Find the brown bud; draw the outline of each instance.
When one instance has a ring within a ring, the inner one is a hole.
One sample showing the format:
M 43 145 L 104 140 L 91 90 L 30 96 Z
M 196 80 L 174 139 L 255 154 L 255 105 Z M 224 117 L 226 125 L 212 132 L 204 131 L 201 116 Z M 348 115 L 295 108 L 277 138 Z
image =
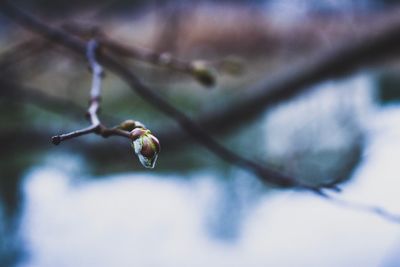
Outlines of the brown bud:
M 136 128 L 141 128 L 145 129 L 146 128 L 141 122 L 132 120 L 124 120 L 118 127 L 118 128 L 126 131 L 131 131 Z
M 206 62 L 198 60 L 199 61 L 194 61 L 191 63 L 192 73 L 196 80 L 206 87 L 210 87 L 214 86 L 216 82 L 215 71 L 209 66 L 208 66 Z

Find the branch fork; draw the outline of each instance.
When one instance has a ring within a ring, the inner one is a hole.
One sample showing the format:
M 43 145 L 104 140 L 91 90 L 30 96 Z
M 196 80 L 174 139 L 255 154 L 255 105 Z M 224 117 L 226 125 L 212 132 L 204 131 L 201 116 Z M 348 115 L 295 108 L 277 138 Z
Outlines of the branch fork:
M 85 128 L 68 133 L 57 135 L 52 137 L 52 143 L 57 145 L 66 140 L 72 139 L 81 136 L 94 133 L 95 134 L 100 135 L 105 138 L 113 135 L 118 136 L 129 138 L 130 134 L 129 132 L 118 128 L 118 127 L 109 128 L 102 124 L 98 115 L 99 109 L 100 109 L 102 80 L 104 76 L 104 72 L 102 66 L 98 62 L 96 58 L 97 51 L 99 47 L 98 43 L 94 38 L 88 41 L 86 49 L 86 55 L 92 75 L 92 84 L 90 92 L 90 97 L 89 106 L 86 114 L 91 125 Z
M 139 122 L 131 120 L 128 120 L 115 127 L 109 128 L 102 124 L 98 115 L 100 109 L 102 80 L 104 77 L 104 72 L 102 67 L 98 62 L 96 58 L 97 51 L 99 47 L 99 43 L 94 39 L 90 39 L 87 44 L 86 49 L 86 55 L 92 75 L 92 84 L 90 94 L 89 106 L 86 113 L 91 125 L 85 128 L 68 133 L 57 135 L 52 137 L 52 144 L 57 145 L 64 141 L 89 134 L 96 134 L 106 138 L 110 136 L 120 136 L 128 139 L 132 141 L 132 146 L 142 165 L 147 168 L 154 168 L 160 149 L 160 145 L 158 140 L 144 125 Z

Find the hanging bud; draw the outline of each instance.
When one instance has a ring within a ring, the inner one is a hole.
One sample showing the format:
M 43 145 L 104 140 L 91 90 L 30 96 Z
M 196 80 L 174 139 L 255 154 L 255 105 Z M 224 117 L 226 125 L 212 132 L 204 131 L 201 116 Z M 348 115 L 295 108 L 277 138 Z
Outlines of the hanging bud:
M 127 131 L 131 131 L 136 128 L 146 128 L 141 122 L 132 120 L 124 120 L 118 127 L 119 129 Z
M 203 85 L 209 87 L 214 86 L 216 82 L 215 73 L 215 72 L 210 66 L 209 67 L 205 61 L 197 60 L 198 61 L 193 61 L 191 64 L 191 68 L 192 74 L 197 80 L 199 82 Z
M 130 137 L 132 141 L 132 146 L 142 165 L 147 168 L 154 168 L 158 155 L 160 151 L 160 144 L 158 140 L 148 129 L 140 128 L 134 128 L 130 133 Z

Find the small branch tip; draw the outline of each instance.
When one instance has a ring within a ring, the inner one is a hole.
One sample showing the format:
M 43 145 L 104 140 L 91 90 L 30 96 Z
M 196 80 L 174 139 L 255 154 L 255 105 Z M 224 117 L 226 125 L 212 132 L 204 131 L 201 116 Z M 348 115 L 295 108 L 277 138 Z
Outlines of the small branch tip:
M 52 143 L 55 145 L 59 145 L 61 143 L 61 139 L 60 136 L 56 135 L 58 136 L 53 136 L 51 139 Z

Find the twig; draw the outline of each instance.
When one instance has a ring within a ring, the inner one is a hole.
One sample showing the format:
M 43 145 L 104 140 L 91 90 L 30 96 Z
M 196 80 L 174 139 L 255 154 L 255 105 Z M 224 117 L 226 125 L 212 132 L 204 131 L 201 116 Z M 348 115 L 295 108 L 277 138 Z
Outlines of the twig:
M 93 133 L 98 134 L 104 137 L 115 136 L 120 136 L 128 138 L 130 137 L 129 132 L 119 129 L 116 127 L 112 128 L 108 128 L 101 124 L 100 120 L 98 116 L 98 112 L 100 107 L 101 95 L 101 84 L 103 76 L 103 70 L 101 66 L 96 59 L 96 51 L 98 48 L 98 43 L 92 38 L 87 44 L 86 56 L 89 63 L 92 74 L 92 86 L 90 92 L 90 96 L 89 107 L 87 113 L 89 119 L 91 123 L 91 125 L 83 129 L 64 134 L 57 135 L 52 137 L 53 144 L 57 145 L 66 140 Z
M 87 47 L 87 51 L 86 55 L 92 72 L 92 85 L 90 93 L 91 98 L 90 99 L 90 105 L 88 111 L 88 115 L 92 124 L 92 126 L 97 127 L 100 125 L 100 121 L 98 117 L 97 113 L 99 109 L 101 98 L 101 85 L 103 74 L 103 70 L 100 64 L 96 61 L 96 57 L 95 55 L 98 43 L 93 39 L 88 42 Z
M 250 171 L 257 175 L 263 181 L 277 186 L 293 188 L 310 191 L 316 195 L 334 202 L 337 200 L 327 196 L 323 189 L 323 185 L 315 187 L 304 185 L 292 178 L 268 168 L 253 161 L 238 155 L 222 146 L 213 139 L 206 131 L 201 128 L 183 113 L 172 106 L 160 96 L 154 92 L 140 81 L 132 72 L 113 58 L 106 54 L 102 54 L 101 61 L 110 69 L 128 83 L 133 90 L 134 90 L 146 100 L 167 115 L 171 117 L 198 142 L 226 161 Z M 318 64 L 326 63 L 321 70 L 317 68 L 317 64 L 306 70 L 304 74 L 308 74 L 304 79 L 295 74 L 297 86 L 292 82 L 284 82 L 283 93 L 277 95 L 271 100 L 279 100 L 283 97 L 285 93 L 292 95 L 299 92 L 309 81 L 312 76 L 315 83 L 322 78 L 315 78 L 315 74 L 324 77 L 330 77 L 331 73 L 329 67 L 337 68 L 342 66 L 343 60 L 338 60 L 333 57 L 350 57 L 353 67 L 366 61 L 358 57 L 368 56 L 365 52 L 375 52 L 374 50 L 382 45 L 379 41 L 383 42 L 384 47 L 390 39 L 385 36 L 382 41 L 379 37 L 378 41 L 368 45 L 363 50 L 361 54 L 354 50 L 354 46 L 350 49 L 338 50 L 344 52 L 344 56 L 335 54 L 329 57 L 327 61 L 322 60 Z M 0 3 L 3 13 L 4 13 L 27 28 L 59 44 L 69 48 L 79 54 L 86 54 L 85 45 L 79 40 L 59 30 L 52 28 L 38 20 L 29 14 L 15 7 L 7 1 L 0 2 Z M 383 219 L 388 219 L 386 211 L 372 207 L 368 209 L 363 206 L 352 205 L 358 210 L 363 211 L 373 212 L 380 215 Z M 90 127 L 82 131 L 96 132 L 96 134 L 102 130 L 95 130 Z M 294 85 L 294 89 L 287 88 L 288 85 Z M 276 93 L 277 87 L 273 88 L 272 92 Z M 260 105 L 260 100 L 256 103 Z M 393 47 L 391 43 L 389 47 Z
M 378 206 L 365 204 L 352 201 L 345 200 L 340 198 L 334 197 L 325 193 L 322 193 L 319 195 L 328 201 L 336 205 L 355 210 L 373 214 L 382 218 L 386 220 L 391 221 L 395 223 L 400 223 L 400 214 L 397 214 L 390 212 L 383 208 Z
M 205 87 L 211 87 L 215 85 L 216 81 L 216 76 L 215 72 L 217 67 L 221 65 L 219 61 L 213 62 L 203 60 L 185 61 L 176 58 L 167 52 L 159 53 L 141 48 L 126 46 L 108 38 L 104 37 L 102 39 L 102 44 L 112 52 L 120 56 L 129 57 L 158 66 L 163 67 L 190 75 Z
M 133 58 L 137 60 L 147 62 L 151 64 L 156 65 L 163 67 L 167 67 L 173 70 L 191 74 L 192 70 L 191 63 L 186 61 L 180 60 L 174 57 L 168 52 L 160 53 L 147 49 L 124 45 L 104 36 L 102 39 L 102 44 L 111 51 L 116 54 L 120 56 L 129 57 Z
M 214 62 L 202 60 L 185 61 L 174 57 L 171 53 L 165 52 L 161 53 L 147 49 L 130 45 L 128 46 L 110 38 L 96 26 L 84 26 L 73 23 L 69 23 L 62 26 L 67 32 L 86 39 L 89 36 L 96 36 L 96 39 L 101 43 L 103 48 L 120 57 L 126 58 L 130 58 L 157 66 L 166 68 L 190 75 L 195 78 L 198 82 L 207 87 L 215 85 L 216 79 L 214 69 L 222 69 L 222 61 L 214 61 Z
M 63 141 L 67 140 L 84 135 L 91 133 L 95 133 L 97 131 L 98 127 L 98 125 L 92 125 L 86 128 L 74 131 L 69 133 L 57 135 L 52 137 L 52 143 L 56 145 L 60 144 Z

